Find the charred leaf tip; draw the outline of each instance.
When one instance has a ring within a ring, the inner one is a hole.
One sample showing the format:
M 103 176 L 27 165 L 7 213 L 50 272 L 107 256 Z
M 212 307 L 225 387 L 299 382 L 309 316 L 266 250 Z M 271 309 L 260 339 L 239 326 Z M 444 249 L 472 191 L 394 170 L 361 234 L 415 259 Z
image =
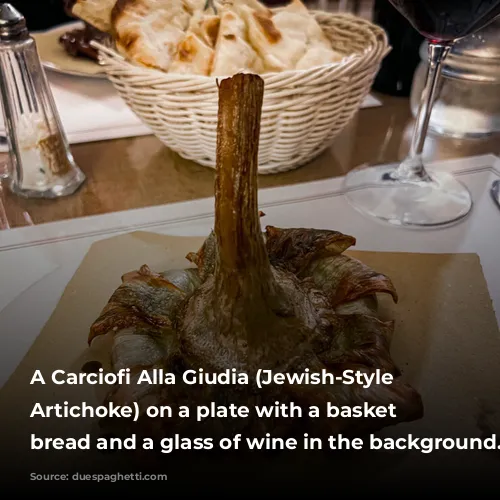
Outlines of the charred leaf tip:
M 185 258 L 189 261 L 195 263 L 197 259 L 197 253 L 193 252 L 189 252 L 186 256 Z

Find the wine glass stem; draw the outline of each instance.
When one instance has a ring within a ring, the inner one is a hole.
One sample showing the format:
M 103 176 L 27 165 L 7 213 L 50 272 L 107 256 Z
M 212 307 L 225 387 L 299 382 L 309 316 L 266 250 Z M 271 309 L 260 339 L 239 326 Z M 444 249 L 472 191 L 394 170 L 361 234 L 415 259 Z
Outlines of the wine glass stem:
M 425 86 L 422 94 L 409 153 L 406 159 L 400 164 L 393 177 L 398 180 L 417 181 L 431 181 L 423 165 L 422 156 L 430 118 L 440 79 L 442 68 L 442 63 L 452 48 L 453 42 L 429 42 L 428 47 L 429 67 Z

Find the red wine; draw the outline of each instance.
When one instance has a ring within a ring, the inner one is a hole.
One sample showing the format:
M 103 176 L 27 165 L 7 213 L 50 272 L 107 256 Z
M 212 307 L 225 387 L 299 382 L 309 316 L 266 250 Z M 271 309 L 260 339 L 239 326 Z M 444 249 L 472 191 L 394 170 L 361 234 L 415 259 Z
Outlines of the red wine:
M 500 14 L 500 0 L 389 0 L 410 22 L 419 32 L 427 38 L 434 41 L 449 41 L 466 36 L 482 28 Z

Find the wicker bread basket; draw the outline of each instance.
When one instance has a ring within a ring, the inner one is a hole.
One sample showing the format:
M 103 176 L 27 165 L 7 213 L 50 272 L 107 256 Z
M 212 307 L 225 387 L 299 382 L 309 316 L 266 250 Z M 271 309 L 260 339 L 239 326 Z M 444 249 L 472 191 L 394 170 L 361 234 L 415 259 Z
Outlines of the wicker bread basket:
M 382 60 L 390 50 L 385 32 L 379 27 L 361 18 L 346 14 L 334 14 L 314 11 L 313 14 L 332 43 L 333 48 L 346 56 L 341 62 L 300 71 L 264 74 L 265 88 L 259 151 L 259 173 L 270 174 L 294 169 L 307 163 L 326 149 L 336 135 L 343 129 L 359 108 L 370 89 Z M 98 45 L 100 62 L 109 79 L 132 110 L 153 132 L 163 143 L 183 157 L 215 169 L 215 162 L 218 97 L 217 81 L 222 77 L 170 74 L 132 64 L 111 48 Z

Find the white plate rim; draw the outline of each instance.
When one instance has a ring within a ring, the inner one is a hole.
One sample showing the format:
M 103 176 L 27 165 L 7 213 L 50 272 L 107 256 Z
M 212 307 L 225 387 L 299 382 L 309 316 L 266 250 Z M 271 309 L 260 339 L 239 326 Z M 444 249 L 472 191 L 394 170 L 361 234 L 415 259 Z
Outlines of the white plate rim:
M 104 71 L 94 74 L 64 69 L 48 61 L 41 60 L 41 63 L 44 68 L 62 74 L 80 77 L 96 79 L 106 79 L 107 77 Z M 84 24 L 81 20 L 62 24 L 60 24 L 46 30 L 32 32 L 32 36 L 36 38 L 42 36 L 49 36 L 65 30 L 69 31 L 73 29 L 83 28 Z

